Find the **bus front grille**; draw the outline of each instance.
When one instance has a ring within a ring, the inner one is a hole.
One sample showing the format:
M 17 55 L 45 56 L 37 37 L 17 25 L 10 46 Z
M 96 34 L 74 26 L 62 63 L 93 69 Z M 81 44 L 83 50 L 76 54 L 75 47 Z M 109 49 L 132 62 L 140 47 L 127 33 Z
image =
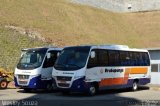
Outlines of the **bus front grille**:
M 18 79 L 29 79 L 29 75 L 18 75 Z
M 62 81 L 71 81 L 72 77 L 61 76 L 57 76 L 57 80 Z
M 27 81 L 19 81 L 19 84 L 21 85 L 25 85 L 29 82 Z
M 58 86 L 63 87 L 69 87 L 70 84 L 68 83 L 58 83 Z
M 29 80 L 29 75 L 18 75 L 18 83 L 21 85 L 27 85 Z

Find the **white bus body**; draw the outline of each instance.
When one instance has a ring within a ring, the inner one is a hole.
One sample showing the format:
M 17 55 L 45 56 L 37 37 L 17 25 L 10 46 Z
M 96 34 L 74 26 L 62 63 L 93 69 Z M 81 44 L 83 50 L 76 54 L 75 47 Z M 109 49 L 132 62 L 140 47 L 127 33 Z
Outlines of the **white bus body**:
M 75 92 L 83 92 L 88 91 L 88 93 L 92 95 L 95 94 L 98 89 L 108 89 L 123 88 L 132 87 L 133 91 L 137 89 L 138 85 L 143 85 L 149 83 L 150 83 L 150 59 L 149 54 L 147 50 L 136 49 L 132 49 L 127 46 L 119 45 L 102 45 L 98 46 L 79 46 L 67 47 L 63 49 L 59 57 L 56 62 L 52 72 L 53 79 L 54 79 L 58 88 L 63 92 L 70 92 L 68 91 Z M 72 60 L 73 57 L 73 62 Z
M 14 76 L 15 86 L 18 87 L 19 87 L 27 91 L 29 91 L 32 89 L 40 89 L 51 88 L 52 84 L 52 74 L 53 66 L 56 60 L 58 55 L 57 54 L 61 52 L 62 49 L 61 48 L 51 47 L 43 47 L 39 48 L 23 49 L 22 52 L 21 57 L 18 64 L 17 65 L 15 69 Z

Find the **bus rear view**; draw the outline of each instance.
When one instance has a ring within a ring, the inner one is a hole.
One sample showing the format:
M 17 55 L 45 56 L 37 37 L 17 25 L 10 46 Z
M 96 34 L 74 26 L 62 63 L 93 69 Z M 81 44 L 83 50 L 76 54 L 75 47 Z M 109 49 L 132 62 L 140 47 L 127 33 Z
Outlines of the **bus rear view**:
M 131 88 L 135 91 L 136 90 L 138 89 L 138 85 L 144 85 L 148 83 L 150 83 L 150 59 L 148 51 L 140 49 L 132 49 L 127 46 L 121 45 L 102 45 L 98 46 L 79 46 L 67 47 L 63 49 L 58 59 L 55 64 L 53 69 L 52 76 L 56 83 L 58 88 L 64 93 L 73 92 L 87 92 L 87 94 L 91 95 L 95 95 L 98 90 L 105 89 Z

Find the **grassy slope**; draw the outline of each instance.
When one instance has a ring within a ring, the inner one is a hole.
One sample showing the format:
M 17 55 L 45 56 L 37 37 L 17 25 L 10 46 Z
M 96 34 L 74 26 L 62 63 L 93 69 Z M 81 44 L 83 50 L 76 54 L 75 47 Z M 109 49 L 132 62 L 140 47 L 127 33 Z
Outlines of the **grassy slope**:
M 92 7 L 75 4 L 73 4 L 64 0 L 1 0 L 0 7 L 0 39 L 1 43 L 0 48 L 5 50 L 1 54 L 12 55 L 8 57 L 13 57 L 12 53 L 17 56 L 19 55 L 18 52 L 21 47 L 33 46 L 38 45 L 42 45 L 38 42 L 28 43 L 32 40 L 23 37 L 16 32 L 8 30 L 3 27 L 6 25 L 12 25 L 30 29 L 35 30 L 41 33 L 44 37 L 48 39 L 52 39 L 52 42 L 60 46 L 72 45 L 83 44 L 124 44 L 128 45 L 132 47 L 140 47 L 144 48 L 149 47 L 156 47 L 160 46 L 160 35 L 159 37 L 160 31 L 160 12 L 132 13 L 121 14 L 115 13 L 110 12 Z M 4 56 L 0 56 L 0 59 L 5 60 L 0 64 L 10 64 L 9 67 L 13 67 L 15 63 L 11 65 L 11 61 L 3 55 Z M 9 38 L 18 38 L 13 40 Z M 17 61 L 13 58 L 9 58 L 15 61 Z M 24 43 L 23 39 L 26 39 Z M 6 38 L 3 37 L 6 36 Z M 16 52 L 13 51 L 16 50 Z
M 138 34 L 136 35 L 135 36 L 135 44 L 137 40 L 137 42 L 136 46 L 139 47 L 160 47 L 160 42 L 159 44 L 160 40 L 160 11 L 156 11 L 152 12 L 138 13 L 133 13 L 127 14 L 127 19 L 132 26 L 132 29 Z
M 42 33 L 43 36 L 47 38 L 51 38 L 54 43 L 61 46 L 67 45 L 84 44 L 106 44 L 110 43 L 117 44 L 126 44 L 133 47 L 149 47 L 160 46 L 159 42 L 160 38 L 159 36 L 160 30 L 156 30 L 160 28 L 160 12 L 142 13 L 123 14 L 113 13 L 106 11 L 94 8 L 88 6 L 84 6 L 70 3 L 64 0 L 43 0 L 45 1 L 39 0 L 1 0 L 0 7 L 0 23 L 3 25 L 12 25 L 19 26 L 32 29 L 37 30 Z
M 45 43 L 38 41 L 36 41 L 27 37 L 23 35 L 21 35 L 17 32 L 9 29 L 3 28 L 5 27 L 0 27 L 0 61 L 1 59 L 0 63 L 0 67 L 2 67 L 8 70 L 13 70 L 18 61 L 18 60 L 20 57 L 20 52 L 22 48 L 27 48 L 32 47 L 45 45 Z

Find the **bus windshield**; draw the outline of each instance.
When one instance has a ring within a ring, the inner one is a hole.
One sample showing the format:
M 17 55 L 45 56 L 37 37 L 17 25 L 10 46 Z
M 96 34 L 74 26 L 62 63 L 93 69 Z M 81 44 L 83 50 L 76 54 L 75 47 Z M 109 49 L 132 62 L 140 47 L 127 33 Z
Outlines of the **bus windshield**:
M 58 70 L 69 71 L 77 70 L 83 68 L 85 66 L 87 59 L 90 49 L 90 47 L 67 47 L 69 48 L 65 48 L 61 53 L 54 66 L 54 68 Z
M 28 70 L 33 69 L 40 67 L 44 59 L 45 55 L 47 51 L 47 48 L 43 48 L 39 49 L 31 49 L 25 52 L 22 56 L 17 66 L 18 69 L 24 69 Z

